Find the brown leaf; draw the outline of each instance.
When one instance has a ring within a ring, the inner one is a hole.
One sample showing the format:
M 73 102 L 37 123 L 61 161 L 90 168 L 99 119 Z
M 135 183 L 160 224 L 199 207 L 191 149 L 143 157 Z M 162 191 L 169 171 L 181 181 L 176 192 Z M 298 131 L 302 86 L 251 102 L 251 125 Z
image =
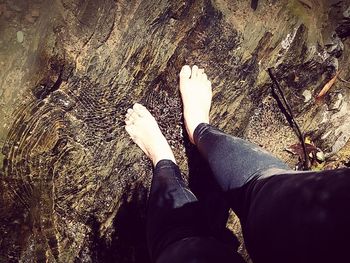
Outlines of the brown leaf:
M 320 92 L 317 96 L 316 98 L 319 98 L 324 96 L 329 90 L 333 85 L 335 82 L 339 74 L 339 70 L 332 79 L 328 82 L 327 82 Z
M 302 159 L 304 159 L 304 153 L 303 148 L 301 144 L 302 143 L 298 143 L 292 145 L 285 149 L 289 152 L 295 155 L 297 155 Z M 312 156 L 315 156 L 318 151 L 318 148 L 311 144 L 307 143 L 305 143 L 306 151 L 309 156 L 311 152 Z

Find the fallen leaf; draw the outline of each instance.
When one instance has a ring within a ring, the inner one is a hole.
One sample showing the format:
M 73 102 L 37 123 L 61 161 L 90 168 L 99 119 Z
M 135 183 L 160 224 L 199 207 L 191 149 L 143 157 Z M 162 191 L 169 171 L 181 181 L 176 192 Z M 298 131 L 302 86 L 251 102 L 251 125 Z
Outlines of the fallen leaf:
M 318 162 L 314 162 L 312 166 L 311 165 L 311 170 L 314 171 L 319 171 L 324 170 L 325 164 L 325 162 L 320 163 Z
M 333 85 L 335 82 L 338 76 L 340 71 L 338 71 L 332 79 L 328 82 L 327 82 L 320 92 L 317 96 L 316 98 L 319 98 L 324 96 L 329 90 Z
M 323 152 L 321 151 L 320 151 L 316 153 L 316 159 L 321 162 L 324 162 L 325 160 L 325 156 Z
M 286 152 L 287 151 L 295 155 L 297 155 L 302 159 L 304 159 L 304 155 L 303 146 L 299 143 L 292 145 L 287 148 L 286 147 Z M 305 143 L 305 146 L 307 154 L 312 157 L 319 151 L 319 149 L 313 145 L 308 143 Z
M 311 138 L 309 136 L 305 136 L 304 141 L 307 145 L 308 144 L 314 145 L 312 142 Z

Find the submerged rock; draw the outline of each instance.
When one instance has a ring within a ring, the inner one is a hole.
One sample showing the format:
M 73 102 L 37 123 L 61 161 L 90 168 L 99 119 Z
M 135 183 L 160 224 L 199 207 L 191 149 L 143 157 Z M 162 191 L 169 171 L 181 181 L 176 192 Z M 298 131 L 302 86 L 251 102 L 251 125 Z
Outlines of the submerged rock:
M 17 31 L 16 35 L 17 37 L 17 42 L 22 43 L 24 40 L 24 33 L 21 31 Z
M 2 161 L 0 186 L 0 230 L 3 234 L 0 244 L 0 261 L 42 262 L 149 262 L 145 240 L 145 208 L 152 170 L 150 164 L 124 132 L 124 113 L 134 102 L 139 101 L 149 108 L 174 150 L 177 161 L 186 178 L 202 174 L 200 158 L 184 134 L 181 102 L 178 90 L 178 73 L 183 64 L 196 64 L 206 69 L 214 88 L 213 92 L 212 123 L 229 133 L 246 138 L 266 148 L 293 166 L 297 161 L 284 150 L 287 146 L 299 142 L 271 92 L 271 81 L 266 72 L 267 68 L 274 67 L 278 79 L 302 129 L 327 156 L 333 155 L 349 141 L 349 91 L 344 82 L 335 82 L 343 97 L 341 105 L 328 106 L 330 94 L 326 94 L 324 101 L 316 101 L 315 97 L 339 69 L 344 79 L 349 79 L 349 43 L 347 39 L 337 38 L 336 48 L 324 44 L 340 23 L 335 17 L 329 24 L 324 13 L 343 13 L 347 7 L 342 4 L 335 7 L 327 0 L 314 7 L 314 1 L 260 1 L 255 11 L 251 8 L 250 1 L 152 1 L 130 0 L 86 1 L 66 0 L 43 4 L 37 23 L 21 26 L 26 34 L 26 48 L 0 57 L 6 64 L 0 74 L 3 106 L 0 122 L 7 125 L 0 128 L 1 157 Z M 194 187 L 197 196 L 204 191 Z M 337 111 L 329 111 L 329 107 L 337 107 Z M 319 28 L 326 23 L 328 28 Z

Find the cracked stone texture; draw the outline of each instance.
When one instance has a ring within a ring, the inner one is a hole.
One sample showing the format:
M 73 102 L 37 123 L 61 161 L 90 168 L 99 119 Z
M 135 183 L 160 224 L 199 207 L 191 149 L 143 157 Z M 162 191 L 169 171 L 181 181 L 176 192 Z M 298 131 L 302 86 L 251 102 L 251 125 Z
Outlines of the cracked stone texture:
M 350 113 L 349 92 L 349 18 L 345 16 L 350 5 L 347 1 L 277 0 L 259 1 L 256 11 L 251 8 L 250 1 L 208 0 L 189 1 L 93 0 L 20 1 L 0 0 L 0 149 L 0 232 L 0 262 L 149 262 L 145 240 L 145 211 L 152 170 L 150 164 L 125 133 L 123 120 L 126 109 L 136 102 L 141 102 L 151 110 L 170 143 L 184 176 L 195 187 L 199 173 L 209 173 L 209 169 L 200 169 L 198 154 L 185 136 L 178 85 L 178 72 L 183 64 L 197 65 L 204 68 L 213 84 L 212 123 L 228 133 L 245 138 L 262 146 L 294 167 L 298 159 L 288 154 L 284 149 L 298 140 L 271 94 L 271 82 L 265 69 L 273 67 L 302 129 L 326 154 L 328 169 L 349 164 Z M 339 71 L 339 79 L 323 99 L 315 99 L 321 88 Z M 230 217 L 229 226 L 242 239 L 237 218 Z M 204 190 L 195 190 L 199 197 L 207 195 Z M 247 254 L 242 246 L 240 250 L 249 262 Z M 311 94 L 311 98 L 305 98 L 303 94 Z

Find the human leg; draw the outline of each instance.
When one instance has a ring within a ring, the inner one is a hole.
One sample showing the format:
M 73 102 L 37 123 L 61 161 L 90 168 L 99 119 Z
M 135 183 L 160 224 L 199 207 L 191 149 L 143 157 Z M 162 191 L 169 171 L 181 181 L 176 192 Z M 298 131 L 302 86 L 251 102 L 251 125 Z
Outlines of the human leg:
M 348 239 L 350 235 L 350 211 L 344 208 L 350 201 L 350 169 L 318 172 L 291 172 L 286 165 L 260 148 L 248 142 L 225 134 L 209 125 L 207 117 L 190 122 L 186 121 L 190 116 L 192 110 L 209 114 L 207 107 L 190 109 L 192 105 L 200 105 L 200 102 L 190 104 L 190 100 L 196 100 L 205 96 L 198 96 L 197 92 L 209 93 L 204 83 L 194 77 L 192 82 L 204 89 L 197 88 L 193 95 L 189 93 L 190 85 L 181 87 L 181 83 L 186 83 L 190 75 L 182 73 L 189 71 L 187 66 L 180 74 L 180 88 L 184 103 L 184 111 L 186 125 L 196 124 L 196 127 L 187 127 L 190 140 L 196 144 L 201 153 L 211 166 L 216 180 L 220 185 L 233 209 L 239 215 L 247 248 L 254 262 L 350 262 L 350 257 L 347 249 Z
M 246 246 L 254 262 L 284 262 L 289 263 L 296 262 L 300 263 L 341 262 L 350 262 L 350 256 L 348 249 L 350 230 L 350 211 L 346 208 L 350 201 L 350 168 L 317 172 L 285 172 L 251 182 L 246 191 L 246 200 L 250 200 L 246 218 L 242 221 L 242 225 Z
M 205 123 L 200 123 L 194 131 L 194 141 L 203 157 L 207 160 L 217 180 L 223 191 L 227 192 L 227 191 L 240 188 L 257 175 L 266 174 L 266 171 L 274 169 L 283 170 L 290 170 L 286 164 L 279 159 L 275 157 L 262 148 L 254 144 L 237 137 L 229 135 L 210 125 Z
M 156 122 L 146 108 L 136 103 L 132 109 L 129 109 L 126 118 L 126 130 L 134 141 L 145 153 L 152 160 L 154 167 L 154 171 L 148 204 L 147 215 L 147 237 L 149 250 L 153 261 L 162 262 L 217 262 L 217 258 L 222 262 L 226 262 L 226 258 L 232 262 L 241 262 L 240 257 L 231 250 L 223 245 L 207 233 L 202 214 L 202 210 L 198 201 L 194 194 L 189 190 L 181 176 L 180 170 L 175 163 L 175 159 L 171 150 L 163 135 L 162 135 Z
M 173 161 L 175 164 L 175 158 L 171 149 L 168 143 L 163 135 L 160 130 L 156 121 L 149 111 L 141 104 L 135 103 L 132 108 L 128 109 L 126 116 L 125 122 L 126 124 L 125 128 L 131 138 L 142 150 L 151 160 L 154 168 L 158 162 L 163 159 L 167 159 Z
M 195 66 L 191 68 L 185 65 L 180 72 L 180 89 L 183 101 L 184 111 L 184 117 L 187 131 L 190 139 L 197 147 L 202 155 L 208 162 L 218 183 L 223 191 L 236 190 L 240 192 L 242 186 L 257 175 L 263 173 L 267 174 L 270 169 L 289 170 L 288 166 L 278 159 L 260 147 L 244 140 L 227 134 L 209 125 L 209 113 L 212 93 L 211 89 L 211 85 L 204 71 Z M 241 204 L 243 202 L 238 198 L 231 198 L 231 206 L 237 207 L 233 202 Z
M 187 237 L 197 236 L 201 234 L 200 217 L 200 211 L 198 201 L 194 195 L 187 187 L 181 176 L 178 166 L 169 160 L 162 160 L 157 163 L 154 171 L 150 193 L 148 202 L 147 217 L 147 239 L 150 252 L 152 259 L 157 259 L 160 254 L 169 244 Z
M 175 162 L 174 156 L 166 140 L 162 134 L 154 118 L 145 107 L 139 104 L 135 104 L 132 109 L 129 109 L 126 118 L 126 130 L 134 141 L 146 154 L 152 161 L 154 168 L 154 173 L 148 202 L 147 221 L 147 236 L 149 249 L 153 259 L 157 258 L 162 250 L 170 243 L 185 237 L 194 235 L 191 231 L 195 231 L 197 224 L 193 221 L 198 213 L 197 205 L 197 199 L 186 186 L 183 180 L 179 169 Z M 181 211 L 177 210 L 181 208 Z
M 350 235 L 350 211 L 344 208 L 350 201 L 350 169 L 318 172 L 303 172 L 283 171 L 283 167 L 270 158 L 262 160 L 264 165 L 269 160 L 270 169 L 246 174 L 253 174 L 253 179 L 238 181 L 233 181 L 236 188 L 231 185 L 226 189 L 226 194 L 233 209 L 240 217 L 246 246 L 254 262 L 319 262 L 345 262 L 350 261 L 350 257 L 347 251 L 348 239 Z M 255 171 L 257 166 L 248 167 L 243 161 L 240 169 Z M 225 145 L 218 144 L 219 149 L 225 150 Z M 249 159 L 249 154 L 239 153 Z M 211 141 L 209 145 L 209 150 L 215 142 Z M 211 161 L 220 160 L 220 155 Z M 216 170 L 224 174 L 225 170 Z M 264 173 L 270 176 L 263 177 Z M 227 177 L 223 177 L 224 183 Z M 240 151 L 245 148 L 239 147 Z M 243 146 L 245 142 L 240 142 Z M 248 146 L 248 150 L 253 149 Z M 208 126 L 203 125 L 204 129 Z M 217 132 L 213 130 L 209 132 Z

